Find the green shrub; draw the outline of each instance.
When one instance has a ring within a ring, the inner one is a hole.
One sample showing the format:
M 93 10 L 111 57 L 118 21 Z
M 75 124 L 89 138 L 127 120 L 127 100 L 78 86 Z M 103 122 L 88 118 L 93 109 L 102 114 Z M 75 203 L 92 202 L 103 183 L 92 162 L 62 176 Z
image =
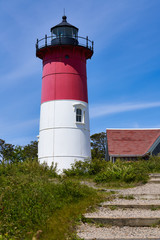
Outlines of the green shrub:
M 70 176 L 84 176 L 88 177 L 94 175 L 95 175 L 104 169 L 105 169 L 106 165 L 106 161 L 104 160 L 95 159 L 89 160 L 87 159 L 83 161 L 78 161 L 73 164 L 72 163 L 71 169 L 64 170 L 65 175 L 69 177 Z
M 143 168 L 140 164 L 132 162 L 130 162 L 116 161 L 116 163 L 112 163 L 106 164 L 106 169 L 98 174 L 97 175 L 94 180 L 98 183 L 103 182 L 109 182 L 120 181 L 128 183 L 133 182 L 147 182 L 148 176 L 147 170 L 146 172 L 145 169 L 146 169 L 145 167 Z
M 95 158 L 90 161 L 90 162 L 88 171 L 89 175 L 95 175 L 104 170 L 106 166 L 106 162 L 105 160 L 95 159 Z
M 6 163 L 2 162 L 0 165 L 0 176 L 9 176 L 26 174 L 35 175 L 33 176 L 38 175 L 40 176 L 42 173 L 43 177 L 44 175 L 52 177 L 56 177 L 58 176 L 57 173 L 56 165 L 52 164 L 50 168 L 46 163 L 42 164 L 39 164 L 39 163 L 36 159 L 31 161 L 29 159 L 23 162 L 11 163 Z
M 64 170 L 65 175 L 69 177 L 72 176 L 86 177 L 90 177 L 94 176 L 95 178 L 95 182 L 99 183 L 102 182 L 122 181 L 127 183 L 136 182 L 140 182 L 144 183 L 147 182 L 149 173 L 154 172 L 160 172 L 160 157 L 155 156 L 151 156 L 148 160 L 139 159 L 138 161 L 127 161 L 129 162 L 117 160 L 115 163 L 107 162 L 104 160 L 95 159 L 75 162 L 72 166 L 71 169 Z
M 149 160 L 143 162 L 145 166 L 146 167 L 148 172 L 151 173 L 158 172 L 156 173 L 160 172 L 160 157 L 158 156 L 151 156 L 149 159 Z
M 69 177 L 70 176 L 81 176 L 88 175 L 89 165 L 90 165 L 90 161 L 86 159 L 85 161 L 77 161 L 73 164 L 71 165 L 71 169 L 66 169 L 62 172 L 66 173 L 64 174 Z

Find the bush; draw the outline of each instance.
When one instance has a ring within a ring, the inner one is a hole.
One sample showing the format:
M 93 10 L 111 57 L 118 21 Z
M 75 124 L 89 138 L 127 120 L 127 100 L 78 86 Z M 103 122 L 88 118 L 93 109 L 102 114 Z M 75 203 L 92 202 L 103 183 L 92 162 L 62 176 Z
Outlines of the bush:
M 158 172 L 156 173 L 160 172 L 160 157 L 158 156 L 151 156 L 149 159 L 149 160 L 143 162 L 145 166 L 146 167 L 148 172 L 151 173 Z
M 139 159 L 138 161 L 122 161 L 118 160 L 114 163 L 110 162 L 106 162 L 105 160 L 94 159 L 90 160 L 80 161 L 75 162 L 72 166 L 71 169 L 64 170 L 65 175 L 69 177 L 69 176 L 88 177 L 95 177 L 95 182 L 99 183 L 102 182 L 109 182 L 120 181 L 128 183 L 135 182 L 140 182 L 144 183 L 148 181 L 149 173 L 154 172 L 160 172 L 160 157 L 155 156 L 151 156 L 148 160 Z
M 82 161 L 78 161 L 73 164 L 72 163 L 71 169 L 64 170 L 65 175 L 69 177 L 70 176 L 82 176 L 86 177 L 93 176 L 100 172 L 104 169 L 105 169 L 106 163 L 106 161 L 104 160 L 95 159 L 89 160 L 85 159 L 87 160 Z
M 132 162 L 129 163 L 129 162 L 116 161 L 116 163 L 110 163 L 106 164 L 106 167 L 104 171 L 99 173 L 95 178 L 94 180 L 98 183 L 103 182 L 109 182 L 120 181 L 128 183 L 133 182 L 143 182 L 143 183 L 147 182 L 148 177 L 148 173 L 149 172 L 145 171 L 145 166 L 143 169 L 140 164 Z
M 17 175 L 28 174 L 32 175 L 33 174 L 34 176 L 37 175 L 41 176 L 42 173 L 43 177 L 45 175 L 52 177 L 56 177 L 58 176 L 56 166 L 55 167 L 53 163 L 50 167 L 45 163 L 43 164 L 39 164 L 39 161 L 38 163 L 37 159 L 30 161 L 30 159 L 27 160 L 23 162 L 11 163 L 5 163 L 3 161 L 0 165 L 0 176 L 13 176 Z
M 73 164 L 71 165 L 71 169 L 67 169 L 63 170 L 63 173 L 65 173 L 65 175 L 69 177 L 72 176 L 84 176 L 88 175 L 88 173 L 90 162 L 89 160 L 85 160 L 84 162 L 82 161 L 77 161 Z

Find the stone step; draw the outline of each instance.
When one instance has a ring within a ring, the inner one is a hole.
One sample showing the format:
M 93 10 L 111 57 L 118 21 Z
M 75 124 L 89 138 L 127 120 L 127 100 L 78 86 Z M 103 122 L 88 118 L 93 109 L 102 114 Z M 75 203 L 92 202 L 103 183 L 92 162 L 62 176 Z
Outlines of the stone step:
M 85 240 L 160 240 L 160 238 L 147 238 L 149 237 L 145 238 L 101 238 L 97 237 L 99 238 L 82 238 Z
M 137 199 L 146 199 L 151 200 L 151 199 L 155 200 L 157 200 L 155 199 L 160 200 L 160 194 L 132 194 L 134 198 L 135 197 Z M 123 194 L 124 196 L 128 196 L 128 194 Z
M 84 218 L 86 218 L 86 221 L 93 223 L 105 224 L 106 225 L 117 226 L 121 227 L 125 226 L 136 227 L 147 227 L 158 224 L 160 223 L 160 216 L 159 218 L 157 217 L 116 217 L 98 216 L 88 216 Z
M 101 207 L 97 207 L 96 211 L 92 213 L 87 213 L 83 216 L 86 218 L 86 222 L 97 223 L 108 225 L 121 226 L 121 227 L 126 226 L 139 227 L 150 226 L 160 224 L 160 209 L 150 209 L 130 208 L 110 208 L 102 206 Z
M 160 228 L 154 227 L 156 228 L 146 227 L 118 227 L 112 226 L 108 227 L 100 226 L 92 224 L 83 224 L 79 227 L 78 232 L 78 236 L 83 239 L 88 240 L 134 240 L 160 240 Z
M 160 179 L 160 176 L 152 176 L 148 179 Z
M 160 238 L 146 238 L 148 239 L 144 238 L 82 238 L 85 240 L 160 240 Z
M 127 208 L 131 208 L 144 209 L 148 209 L 155 210 L 160 209 L 160 204 L 128 204 L 130 203 L 126 204 L 127 203 L 123 204 L 115 204 L 117 203 L 113 204 L 106 204 L 108 203 L 100 205 L 100 206 L 104 207 L 108 207 L 113 209 L 114 211 L 114 208 L 123 208 L 121 209 Z
M 160 178 L 160 173 L 152 173 L 154 174 L 149 174 L 150 177 L 159 178 Z
M 152 178 L 147 182 L 149 183 L 160 184 L 160 179 L 158 178 L 159 179 L 153 178 Z

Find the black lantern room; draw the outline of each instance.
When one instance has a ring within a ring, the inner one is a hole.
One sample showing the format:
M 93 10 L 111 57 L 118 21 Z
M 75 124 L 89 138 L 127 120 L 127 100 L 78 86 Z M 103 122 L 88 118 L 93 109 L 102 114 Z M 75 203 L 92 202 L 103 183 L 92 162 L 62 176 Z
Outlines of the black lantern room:
M 53 45 L 61 44 L 78 45 L 78 31 L 79 29 L 72 25 L 67 22 L 67 17 L 65 16 L 62 17 L 62 22 L 59 24 L 51 28 L 51 34 L 53 38 L 51 42 L 52 46 Z
M 84 37 L 79 36 L 78 33 L 79 29 L 76 27 L 72 25 L 67 22 L 67 17 L 64 15 L 62 18 L 62 22 L 55 26 L 50 29 L 51 33 L 51 36 L 49 36 L 45 35 L 45 37 L 39 40 L 37 38 L 36 47 L 36 56 L 42 59 L 43 59 L 43 56 L 48 48 L 53 49 L 63 45 L 65 48 L 65 46 L 69 46 L 81 48 L 85 48 L 86 52 L 87 60 L 89 57 L 90 59 L 93 54 L 93 48 L 94 42 L 88 39 L 88 35 L 86 38 Z

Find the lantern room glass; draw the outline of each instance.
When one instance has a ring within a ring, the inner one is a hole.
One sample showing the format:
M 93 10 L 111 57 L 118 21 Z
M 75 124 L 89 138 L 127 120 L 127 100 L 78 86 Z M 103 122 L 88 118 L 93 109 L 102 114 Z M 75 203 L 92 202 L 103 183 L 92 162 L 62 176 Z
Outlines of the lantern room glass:
M 78 30 L 72 27 L 68 27 L 66 26 L 64 27 L 58 27 L 54 29 L 53 29 L 52 33 L 57 37 L 67 37 L 76 38 L 77 40 L 78 34 Z

